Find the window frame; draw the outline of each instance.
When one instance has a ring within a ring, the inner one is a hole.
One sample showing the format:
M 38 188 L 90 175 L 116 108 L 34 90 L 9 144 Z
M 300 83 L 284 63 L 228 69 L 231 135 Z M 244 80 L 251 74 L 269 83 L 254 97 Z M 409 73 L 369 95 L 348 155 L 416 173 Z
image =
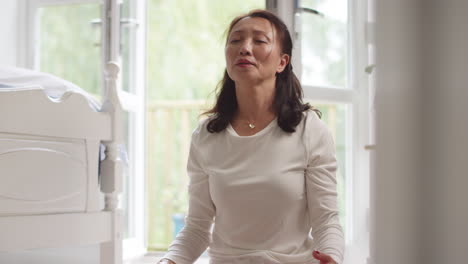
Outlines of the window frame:
M 368 38 L 366 34 L 367 18 L 367 0 L 348 0 L 348 21 L 347 46 L 348 50 L 347 73 L 347 88 L 341 88 L 321 86 L 303 85 L 304 98 L 312 98 L 316 101 L 327 103 L 344 103 L 349 105 L 349 110 L 346 118 L 348 122 L 347 128 L 348 130 L 346 142 L 350 142 L 349 158 L 347 158 L 347 167 L 345 183 L 346 192 L 345 196 L 347 215 L 345 220 L 347 226 L 346 235 L 346 254 L 344 264 L 359 263 L 366 263 L 369 253 L 369 154 L 365 147 L 370 144 L 370 137 L 369 118 L 370 114 L 369 105 L 369 78 L 365 71 L 368 64 Z M 294 44 L 292 64 L 299 79 L 302 73 L 301 56 L 300 25 L 299 0 L 285 1 L 267 0 L 268 9 L 278 14 L 291 30 Z

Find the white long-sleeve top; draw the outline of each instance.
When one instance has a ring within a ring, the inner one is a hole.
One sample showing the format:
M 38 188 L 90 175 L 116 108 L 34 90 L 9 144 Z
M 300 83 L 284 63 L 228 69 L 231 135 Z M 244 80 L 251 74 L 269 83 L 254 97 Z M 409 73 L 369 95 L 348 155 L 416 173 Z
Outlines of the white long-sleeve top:
M 189 193 L 189 208 L 184 227 L 170 246 L 168 253 L 163 257 L 173 261 L 177 264 L 192 264 L 208 246 L 211 264 L 261 264 L 299 264 L 320 263 L 312 257 L 312 251 L 316 250 L 328 254 L 338 263 L 342 263 L 344 254 L 344 236 L 339 220 L 337 205 L 335 145 L 329 130 L 312 110 L 305 112 L 301 122 L 294 133 L 286 133 L 278 126 L 276 118 L 264 129 L 252 136 L 239 136 L 230 125 L 220 133 L 209 133 L 206 128 L 207 120 L 201 122 L 193 133 L 187 168 L 190 181 L 188 189 Z

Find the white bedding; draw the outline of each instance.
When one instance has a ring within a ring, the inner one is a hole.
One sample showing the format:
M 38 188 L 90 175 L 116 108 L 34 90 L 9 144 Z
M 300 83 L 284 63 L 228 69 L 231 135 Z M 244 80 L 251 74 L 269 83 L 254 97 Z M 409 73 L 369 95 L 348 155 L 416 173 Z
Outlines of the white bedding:
M 66 91 L 72 91 L 84 95 L 87 99 L 90 105 L 94 110 L 99 111 L 100 109 L 100 103 L 84 90 L 76 85 L 70 82 L 50 74 L 27 69 L 0 65 L 0 90 L 5 89 L 11 90 L 20 89 L 24 89 L 27 87 L 33 89 L 43 89 L 46 95 L 55 99 L 60 98 Z

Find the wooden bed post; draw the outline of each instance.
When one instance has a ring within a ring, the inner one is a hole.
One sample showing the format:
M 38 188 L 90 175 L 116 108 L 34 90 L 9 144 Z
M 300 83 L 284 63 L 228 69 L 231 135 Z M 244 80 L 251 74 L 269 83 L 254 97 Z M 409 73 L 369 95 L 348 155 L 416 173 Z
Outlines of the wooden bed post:
M 123 142 L 123 121 L 122 123 L 123 111 L 118 97 L 117 86 L 119 67 L 115 62 L 109 62 L 106 67 L 106 88 L 107 90 L 101 112 L 105 112 L 110 113 L 112 130 L 112 140 L 104 142 L 106 147 L 105 153 L 106 157 L 101 166 L 101 189 L 105 194 L 105 211 L 113 211 L 117 208 L 118 202 L 118 195 L 121 191 L 122 173 L 122 161 L 120 158 L 120 152 L 119 147 Z
M 105 79 L 106 77 L 106 91 L 103 105 L 101 111 L 109 113 L 111 119 L 112 133 L 111 140 L 104 142 L 106 149 L 105 151 L 106 157 L 101 164 L 101 190 L 105 196 L 105 206 L 104 210 L 112 212 L 111 217 L 113 218 L 111 230 L 112 234 L 112 240 L 101 244 L 101 264 L 118 264 L 122 263 L 122 214 L 121 210 L 117 209 L 119 199 L 118 195 L 120 194 L 122 187 L 122 161 L 120 158 L 120 152 L 119 147 L 123 142 L 123 112 L 118 95 L 118 79 L 119 67 L 117 63 L 113 62 L 109 62 L 106 66 Z

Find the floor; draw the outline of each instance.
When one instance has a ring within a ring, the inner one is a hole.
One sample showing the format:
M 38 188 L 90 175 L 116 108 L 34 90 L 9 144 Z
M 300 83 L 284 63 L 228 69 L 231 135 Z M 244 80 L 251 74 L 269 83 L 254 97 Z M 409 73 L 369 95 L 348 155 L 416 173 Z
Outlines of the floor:
M 156 264 L 159 259 L 164 255 L 164 252 L 149 252 L 144 256 L 124 261 L 124 264 Z M 205 252 L 194 264 L 209 264 L 209 259 Z

